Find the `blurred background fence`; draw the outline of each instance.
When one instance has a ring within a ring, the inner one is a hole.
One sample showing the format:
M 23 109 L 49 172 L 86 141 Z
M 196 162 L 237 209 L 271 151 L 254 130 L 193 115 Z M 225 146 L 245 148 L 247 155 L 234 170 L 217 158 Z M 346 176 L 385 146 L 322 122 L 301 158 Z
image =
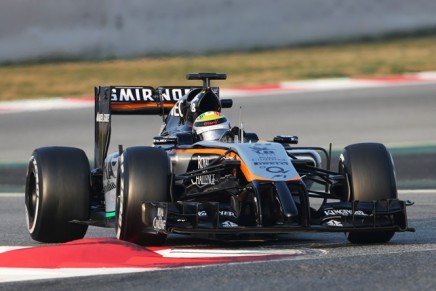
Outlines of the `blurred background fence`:
M 153 55 L 196 54 L 276 48 L 298 45 L 318 43 L 380 38 L 397 34 L 412 34 L 432 31 L 436 26 L 436 0 L 369 0 L 361 1 L 339 0 L 220 0 L 213 1 L 197 0 L 15 0 L 1 0 L 0 5 L 0 63 L 10 63 L 26 61 L 73 59 L 99 59 Z

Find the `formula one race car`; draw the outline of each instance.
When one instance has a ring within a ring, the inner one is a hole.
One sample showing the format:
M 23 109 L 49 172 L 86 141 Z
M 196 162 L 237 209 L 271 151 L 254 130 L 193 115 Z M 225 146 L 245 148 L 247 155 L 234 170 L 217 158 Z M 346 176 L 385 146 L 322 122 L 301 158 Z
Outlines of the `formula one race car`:
M 299 231 L 324 232 L 343 232 L 351 243 L 381 243 L 389 241 L 396 232 L 413 231 L 407 224 L 406 206 L 413 204 L 398 199 L 394 166 L 391 155 L 384 145 L 375 143 L 352 144 L 346 147 L 340 157 L 338 172 L 330 170 L 331 150 L 315 147 L 297 147 L 298 138 L 294 136 L 275 136 L 272 141 L 260 141 L 255 133 L 232 126 L 220 110 L 232 107 L 232 99 L 219 99 L 219 88 L 210 86 L 210 80 L 226 79 L 226 74 L 210 73 L 187 74 L 188 80 L 202 80 L 203 87 L 177 87 L 111 86 L 95 88 L 95 161 L 92 171 L 86 154 L 82 150 L 68 147 L 45 147 L 34 150 L 29 162 L 25 194 L 28 230 L 33 239 L 44 242 L 62 242 L 83 238 L 89 225 L 114 228 L 119 239 L 142 245 L 163 245 L 169 233 L 186 234 L 196 237 L 223 240 L 260 240 L 274 239 L 280 234 Z M 118 152 L 108 153 L 111 131 L 111 116 L 117 114 L 131 114 L 160 115 L 165 119 L 160 135 L 154 138 L 152 146 L 119 147 Z

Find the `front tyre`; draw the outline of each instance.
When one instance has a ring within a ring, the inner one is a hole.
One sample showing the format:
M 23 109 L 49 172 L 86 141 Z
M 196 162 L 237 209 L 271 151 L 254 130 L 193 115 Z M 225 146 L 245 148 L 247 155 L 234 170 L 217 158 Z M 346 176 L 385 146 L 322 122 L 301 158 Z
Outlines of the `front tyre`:
M 170 201 L 171 170 L 170 165 L 170 161 L 166 151 L 160 148 L 137 146 L 139 147 L 130 147 L 125 150 L 120 157 L 119 182 L 119 193 L 117 211 L 117 238 L 126 241 L 141 245 L 162 245 L 166 240 L 168 234 L 151 230 L 144 232 L 144 227 L 142 220 L 141 206 L 143 202 L 150 202 L 155 201 L 162 202 L 166 202 Z
M 361 143 L 347 146 L 340 157 L 339 166 L 339 171 L 347 175 L 349 187 L 348 201 L 352 201 L 371 202 L 375 200 L 392 199 L 398 199 L 395 172 L 393 161 L 391 155 L 384 145 L 377 143 Z M 382 243 L 390 241 L 396 232 L 392 231 L 369 231 L 367 232 L 350 232 L 346 233 L 347 239 L 352 243 Z
M 87 220 L 89 217 L 89 207 L 90 187 L 89 177 L 90 169 L 89 162 L 84 152 L 80 149 L 65 147 L 45 147 L 34 150 L 29 162 L 27 173 L 25 192 L 25 202 L 28 231 L 33 239 L 42 242 L 51 243 L 64 242 L 73 240 L 83 238 L 87 230 L 87 225 L 83 225 L 71 223 L 72 220 Z

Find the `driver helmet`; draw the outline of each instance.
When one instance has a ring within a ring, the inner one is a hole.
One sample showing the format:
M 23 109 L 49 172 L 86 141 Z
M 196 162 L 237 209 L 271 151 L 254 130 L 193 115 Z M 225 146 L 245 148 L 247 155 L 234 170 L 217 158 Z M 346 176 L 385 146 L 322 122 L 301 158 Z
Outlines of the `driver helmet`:
M 199 136 L 200 140 L 207 141 L 218 141 L 224 134 L 230 130 L 231 126 L 229 120 L 223 115 L 219 112 L 215 111 L 208 111 L 198 116 L 195 120 L 193 126 L 193 132 Z

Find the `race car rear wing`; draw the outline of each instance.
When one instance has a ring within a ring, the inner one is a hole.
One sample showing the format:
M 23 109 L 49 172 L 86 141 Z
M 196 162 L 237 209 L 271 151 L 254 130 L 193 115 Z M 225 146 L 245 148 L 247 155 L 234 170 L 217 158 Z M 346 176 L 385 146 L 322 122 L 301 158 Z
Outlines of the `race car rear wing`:
M 181 86 L 160 87 L 156 88 L 146 86 L 97 86 L 95 90 L 95 166 L 100 168 L 108 151 L 111 131 L 111 115 L 164 115 L 168 114 L 177 101 L 190 92 L 194 90 L 200 91 L 203 87 Z M 220 89 L 216 87 L 211 89 L 218 95 Z
M 171 86 L 154 88 L 146 86 L 100 86 L 95 88 L 95 93 L 96 109 L 100 109 L 97 111 L 102 114 L 110 114 L 114 115 L 125 114 L 154 115 L 159 115 L 168 114 L 171 109 L 176 103 L 180 99 L 185 95 L 195 89 L 200 89 L 203 87 L 181 86 Z M 219 96 L 219 87 L 215 87 L 211 89 Z M 107 111 L 106 102 L 109 106 Z
M 117 115 L 135 114 L 144 115 L 167 115 L 180 98 L 192 93 L 192 98 L 204 90 L 211 90 L 219 99 L 219 87 L 210 87 L 210 80 L 225 80 L 228 75 L 221 73 L 191 73 L 186 75 L 187 80 L 203 80 L 203 86 L 168 86 L 155 88 L 147 86 L 99 86 L 95 87 L 95 113 L 94 117 L 95 131 L 95 138 L 94 159 L 96 168 L 101 169 L 109 147 L 111 132 L 111 115 Z M 219 100 L 222 108 L 230 108 L 234 102 L 230 99 Z M 186 97 L 190 99 L 190 94 Z
M 197 94 L 205 87 L 197 86 L 168 86 L 155 88 L 147 86 L 97 86 L 95 90 L 95 166 L 100 169 L 108 151 L 111 131 L 111 115 L 164 115 L 168 114 L 176 103 L 185 95 L 191 93 Z M 232 99 L 220 99 L 222 108 L 228 108 L 232 106 Z M 210 89 L 219 97 L 219 87 L 211 87 Z

